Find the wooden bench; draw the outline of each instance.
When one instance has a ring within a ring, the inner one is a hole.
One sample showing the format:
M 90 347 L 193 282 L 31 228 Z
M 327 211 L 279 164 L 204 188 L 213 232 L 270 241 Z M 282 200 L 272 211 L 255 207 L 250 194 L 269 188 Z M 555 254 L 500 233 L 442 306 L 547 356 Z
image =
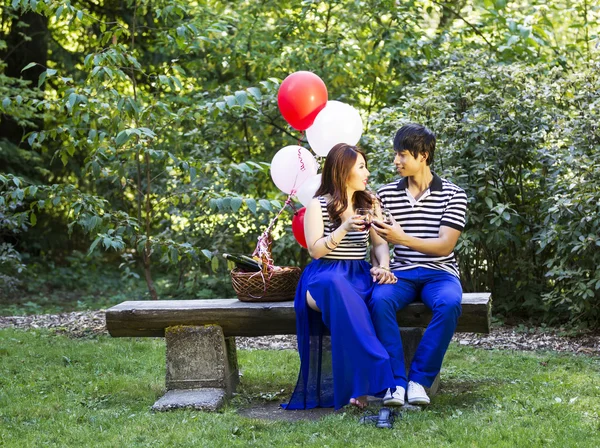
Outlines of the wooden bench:
M 293 302 L 272 302 L 256 303 L 242 302 L 236 299 L 215 299 L 211 300 L 128 301 L 106 310 L 106 325 L 111 337 L 166 337 L 166 385 L 167 393 L 154 404 L 153 410 L 165 410 L 183 407 L 191 407 L 204 410 L 216 410 L 235 391 L 239 376 L 236 352 L 235 337 L 296 334 Z M 398 325 L 401 329 L 407 367 L 409 366 L 425 328 L 431 319 L 431 312 L 422 302 L 415 302 L 397 314 Z M 491 313 L 491 293 L 464 293 L 462 301 L 462 313 L 458 323 L 457 332 L 489 333 Z M 429 392 L 434 395 L 438 384 L 439 377 Z

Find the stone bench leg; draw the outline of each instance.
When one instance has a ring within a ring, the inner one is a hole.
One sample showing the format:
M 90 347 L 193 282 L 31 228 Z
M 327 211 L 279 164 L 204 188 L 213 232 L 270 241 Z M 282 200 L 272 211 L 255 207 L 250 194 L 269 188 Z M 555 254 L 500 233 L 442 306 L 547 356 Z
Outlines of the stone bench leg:
M 413 359 L 425 329 L 421 328 L 400 328 L 400 330 L 404 352 L 406 371 L 407 375 L 409 372 L 411 363 Z M 440 379 L 439 373 L 428 391 L 430 396 L 435 395 L 439 387 Z
M 202 410 L 214 411 L 221 407 L 227 398 L 234 392 L 239 380 L 239 373 L 236 352 L 235 337 L 224 338 L 223 332 L 220 326 L 214 325 L 204 326 L 179 326 L 169 327 L 165 330 L 166 350 L 166 394 L 153 405 L 152 410 L 161 411 L 187 407 Z

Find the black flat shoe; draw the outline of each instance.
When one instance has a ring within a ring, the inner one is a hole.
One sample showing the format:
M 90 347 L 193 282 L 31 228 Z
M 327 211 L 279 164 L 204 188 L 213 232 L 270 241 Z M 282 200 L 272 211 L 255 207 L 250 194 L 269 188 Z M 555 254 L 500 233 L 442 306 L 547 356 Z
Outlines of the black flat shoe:
M 374 424 L 378 428 L 388 429 L 392 429 L 397 413 L 389 408 L 383 407 L 379 411 L 378 415 L 375 415 L 372 410 L 367 410 L 364 415 L 360 418 L 359 423 L 364 424 Z
M 395 418 L 395 414 L 390 408 L 382 407 L 379 412 L 378 418 L 376 424 L 376 428 L 392 429 Z

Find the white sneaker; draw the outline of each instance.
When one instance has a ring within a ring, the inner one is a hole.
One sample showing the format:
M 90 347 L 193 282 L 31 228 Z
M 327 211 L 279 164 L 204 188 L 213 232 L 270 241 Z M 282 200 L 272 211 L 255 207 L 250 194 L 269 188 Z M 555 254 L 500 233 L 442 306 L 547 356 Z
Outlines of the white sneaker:
M 408 400 L 409 404 L 425 405 L 430 404 L 430 399 L 427 394 L 423 386 L 418 383 L 409 380 L 407 395 Z
M 401 387 L 402 386 L 397 386 L 394 392 L 392 393 L 391 389 L 388 388 L 386 393 L 383 399 L 383 404 L 385 405 L 400 406 L 404 405 L 405 401 L 405 388 Z

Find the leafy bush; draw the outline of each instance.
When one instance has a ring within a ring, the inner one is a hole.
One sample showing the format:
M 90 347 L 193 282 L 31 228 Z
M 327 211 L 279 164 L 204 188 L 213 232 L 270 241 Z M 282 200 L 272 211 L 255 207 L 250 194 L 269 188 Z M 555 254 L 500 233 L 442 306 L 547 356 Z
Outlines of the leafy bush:
M 506 316 L 543 317 L 551 321 L 568 319 L 586 325 L 599 325 L 600 272 L 596 269 L 599 261 L 600 230 L 598 161 L 600 143 L 597 125 L 600 90 L 589 87 L 598 84 L 598 62 L 569 71 L 546 64 L 531 65 L 524 63 L 500 64 L 479 54 L 467 56 L 456 54 L 440 63 L 443 67 L 424 76 L 423 82 L 407 90 L 397 105 L 372 117 L 372 142 L 384 141 L 406 120 L 424 123 L 436 132 L 439 140 L 434 169 L 464 188 L 469 198 L 468 224 L 457 248 L 465 291 L 492 290 L 495 310 Z M 374 170 L 378 178 L 383 178 L 387 168 Z

